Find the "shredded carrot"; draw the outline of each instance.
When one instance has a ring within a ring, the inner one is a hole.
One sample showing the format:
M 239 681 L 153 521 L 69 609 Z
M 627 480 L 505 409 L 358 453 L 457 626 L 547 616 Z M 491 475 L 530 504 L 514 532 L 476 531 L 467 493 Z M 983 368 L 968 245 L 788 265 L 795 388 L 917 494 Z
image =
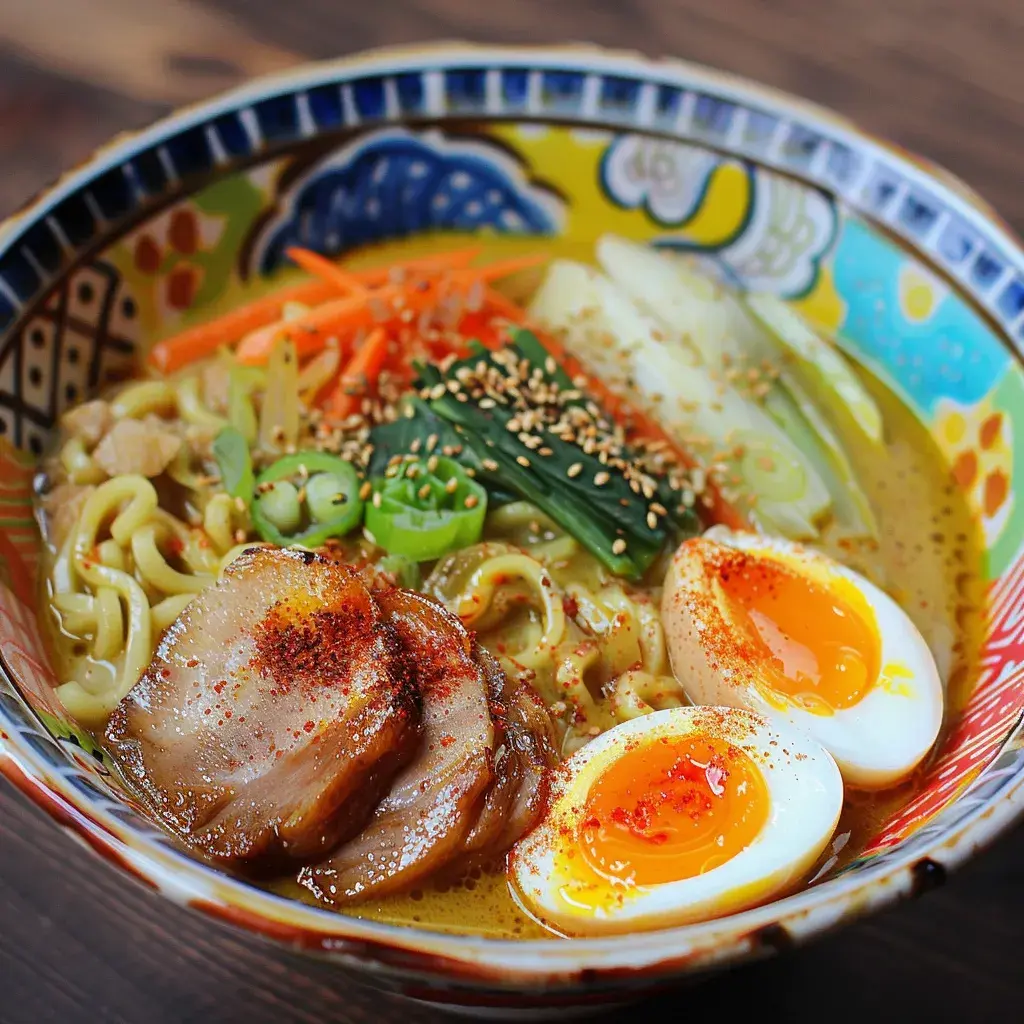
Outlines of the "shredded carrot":
M 329 399 L 325 411 L 333 418 L 343 420 L 359 410 L 363 398 L 376 384 L 388 355 L 389 338 L 383 327 L 377 327 L 363 341 L 341 373 L 336 387 Z
M 444 274 L 384 285 L 374 289 L 344 296 L 322 304 L 300 318 L 263 325 L 247 335 L 237 349 L 237 357 L 242 363 L 258 365 L 265 363 L 276 340 L 283 336 L 293 338 L 300 359 L 309 356 L 322 349 L 328 337 L 335 336 L 341 339 L 361 329 L 370 329 L 378 324 L 400 316 L 408 318 L 435 309 L 449 296 L 468 293 L 474 285 L 538 263 L 547 257 L 535 255 L 508 260 L 482 267 L 463 267 Z
M 360 280 L 358 276 L 346 270 L 327 258 L 310 250 L 299 247 L 286 248 L 286 254 L 301 268 L 326 283 L 332 284 L 344 294 L 365 294 L 367 290 L 366 284 Z
M 193 362 L 213 356 L 221 346 L 234 344 L 249 332 L 279 321 L 286 303 L 296 302 L 316 306 L 335 296 L 338 289 L 318 280 L 286 288 L 250 303 L 208 322 L 187 330 L 155 344 L 149 354 L 149 362 L 162 373 L 172 373 Z

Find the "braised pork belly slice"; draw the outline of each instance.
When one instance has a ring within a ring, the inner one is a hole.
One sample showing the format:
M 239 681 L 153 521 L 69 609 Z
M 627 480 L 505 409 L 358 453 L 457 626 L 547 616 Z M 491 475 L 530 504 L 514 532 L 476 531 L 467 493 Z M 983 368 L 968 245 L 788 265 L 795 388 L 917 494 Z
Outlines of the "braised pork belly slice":
M 417 757 L 422 725 L 419 692 L 397 632 L 358 573 L 305 552 L 255 548 L 236 560 L 220 582 L 198 595 L 164 636 L 146 673 L 115 710 L 106 732 L 108 747 L 127 780 L 156 815 L 205 857 L 232 867 L 268 872 L 316 860 L 361 831 L 402 767 Z
M 490 715 L 486 672 L 476 657 L 474 641 L 458 619 L 430 598 L 400 589 L 383 587 L 374 591 L 378 603 L 398 635 L 407 659 L 415 670 L 423 704 L 424 733 L 416 758 L 394 779 L 389 792 L 362 833 L 339 848 L 324 863 L 303 869 L 298 879 L 321 903 L 339 905 L 404 889 L 448 865 L 462 853 L 463 841 L 479 815 L 493 778 L 494 730 Z
M 505 852 L 522 835 L 535 825 L 543 811 L 546 792 L 547 771 L 557 760 L 549 715 L 529 683 L 508 679 L 495 659 L 484 648 L 478 648 L 476 658 L 484 668 L 488 683 L 490 713 L 495 730 L 495 780 L 487 793 L 479 816 L 463 842 L 464 864 L 482 863 Z

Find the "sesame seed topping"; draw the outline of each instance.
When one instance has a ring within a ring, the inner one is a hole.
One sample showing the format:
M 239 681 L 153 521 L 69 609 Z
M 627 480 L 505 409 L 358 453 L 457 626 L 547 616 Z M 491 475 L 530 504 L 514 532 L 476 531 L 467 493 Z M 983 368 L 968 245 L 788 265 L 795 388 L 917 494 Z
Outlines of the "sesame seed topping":
M 478 498 L 474 495 L 471 494 L 466 497 L 464 501 L 464 505 L 467 509 L 471 509 L 475 507 L 478 503 Z
M 568 477 L 573 478 L 577 477 L 582 472 L 583 468 L 582 463 L 577 462 L 569 466 L 566 472 Z
M 499 464 L 493 458 L 486 458 L 482 460 L 482 465 L 484 469 L 490 472 L 496 472 L 499 468 Z
M 445 483 L 445 492 L 452 495 L 458 487 L 458 480 L 456 477 L 452 477 Z
M 528 458 L 520 455 L 516 457 L 516 462 L 521 466 L 525 468 L 529 468 L 531 464 Z
M 612 552 L 616 555 L 620 555 L 624 553 L 627 547 L 625 539 L 619 538 L 612 543 Z
M 426 450 L 428 453 L 432 453 L 437 444 L 439 439 L 437 433 L 429 435 L 426 441 Z
M 436 471 L 438 464 L 438 457 L 435 455 L 431 455 L 427 461 L 426 466 L 428 472 L 432 473 Z
M 648 511 L 646 518 L 647 526 L 652 530 L 656 530 L 658 527 L 658 519 L 654 512 Z
M 594 478 L 594 484 L 599 487 L 605 485 L 610 479 L 610 474 L 605 471 L 599 471 Z
M 365 481 L 361 486 L 359 492 L 359 498 L 364 501 L 370 496 L 373 490 L 372 485 L 369 481 Z
M 375 508 L 380 508 L 382 501 L 382 495 L 380 491 L 377 491 L 373 493 L 372 503 Z

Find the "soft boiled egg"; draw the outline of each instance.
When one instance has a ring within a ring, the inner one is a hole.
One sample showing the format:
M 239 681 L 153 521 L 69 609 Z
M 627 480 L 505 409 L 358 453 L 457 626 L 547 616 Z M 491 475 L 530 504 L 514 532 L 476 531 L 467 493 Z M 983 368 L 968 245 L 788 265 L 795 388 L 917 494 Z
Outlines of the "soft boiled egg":
M 831 752 L 848 784 L 869 789 L 887 787 L 907 777 L 922 762 L 937 738 L 943 716 L 943 688 L 931 651 L 905 612 L 885 593 L 857 573 L 820 554 L 794 543 L 716 527 L 683 543 L 676 552 L 664 586 L 662 613 L 673 671 L 693 702 L 745 707 L 808 732 Z
M 615 933 L 663 927 L 717 917 L 765 902 L 800 883 L 833 835 L 843 802 L 843 781 L 831 756 L 808 735 L 770 724 L 761 716 L 736 708 L 686 707 L 655 712 L 616 726 L 575 753 L 555 772 L 548 812 L 537 827 L 514 847 L 509 864 L 514 888 L 529 912 L 569 935 Z

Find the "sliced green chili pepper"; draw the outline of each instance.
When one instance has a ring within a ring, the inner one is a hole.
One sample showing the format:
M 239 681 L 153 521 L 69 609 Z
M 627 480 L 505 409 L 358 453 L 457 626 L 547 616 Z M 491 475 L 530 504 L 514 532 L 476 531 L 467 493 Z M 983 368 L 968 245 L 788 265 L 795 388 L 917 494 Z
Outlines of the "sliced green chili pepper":
M 255 483 L 249 444 L 241 432 L 232 426 L 228 426 L 219 431 L 213 443 L 212 449 L 219 468 L 223 487 L 231 497 L 241 498 L 247 503 L 252 499 Z
M 362 521 L 364 503 L 359 496 L 361 481 L 351 464 L 329 453 L 306 451 L 283 457 L 264 470 L 256 481 L 256 494 L 251 511 L 253 525 L 263 540 L 283 547 L 296 544 L 311 548 L 320 546 L 330 538 L 344 536 Z
M 404 462 L 400 468 L 400 475 L 376 478 L 373 482 L 374 496 L 366 508 L 365 526 L 377 544 L 392 555 L 401 555 L 419 562 L 433 560 L 448 552 L 473 544 L 480 538 L 486 513 L 487 497 L 485 489 L 471 479 L 460 465 L 451 458 L 430 459 L 431 470 L 424 461 Z

